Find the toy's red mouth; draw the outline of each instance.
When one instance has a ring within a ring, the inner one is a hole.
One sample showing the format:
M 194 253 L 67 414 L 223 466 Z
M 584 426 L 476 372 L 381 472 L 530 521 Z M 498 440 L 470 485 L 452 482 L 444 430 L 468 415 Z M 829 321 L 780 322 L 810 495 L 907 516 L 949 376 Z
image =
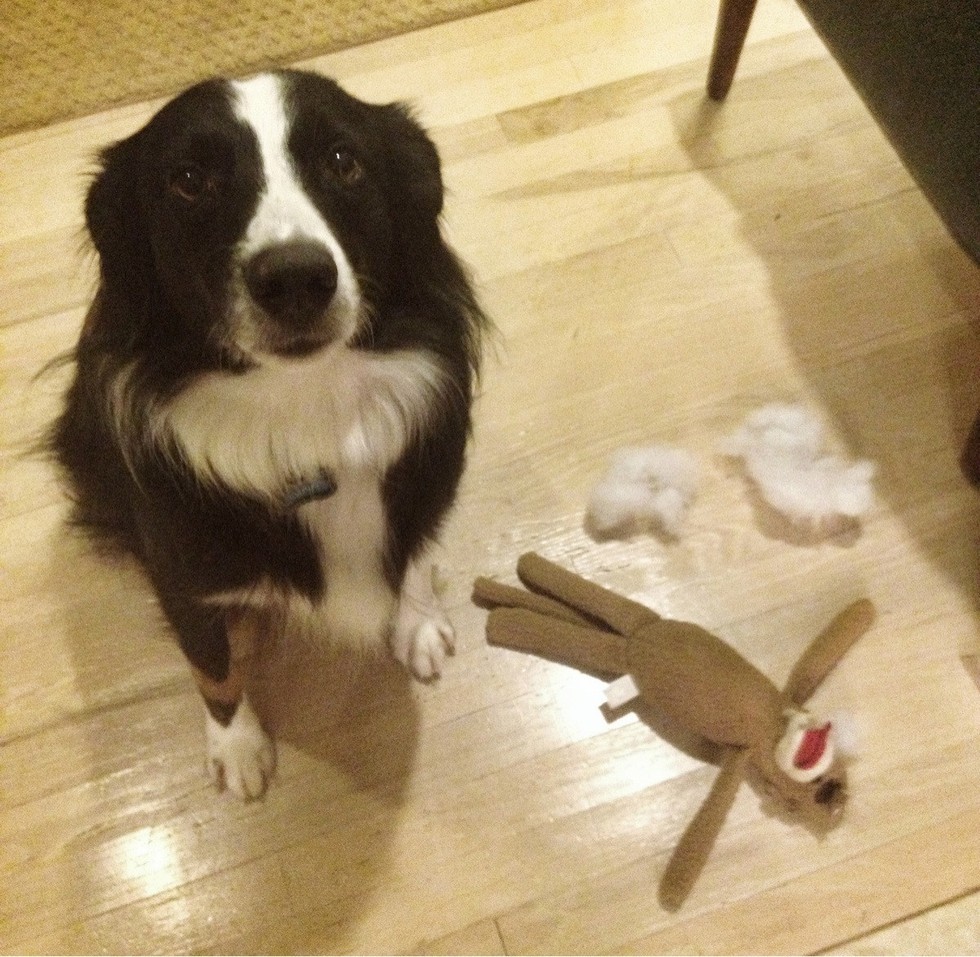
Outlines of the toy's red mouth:
M 832 725 L 828 723 L 821 727 L 809 729 L 805 732 L 793 759 L 793 766 L 801 770 L 809 770 L 816 766 L 823 756 L 826 749 Z

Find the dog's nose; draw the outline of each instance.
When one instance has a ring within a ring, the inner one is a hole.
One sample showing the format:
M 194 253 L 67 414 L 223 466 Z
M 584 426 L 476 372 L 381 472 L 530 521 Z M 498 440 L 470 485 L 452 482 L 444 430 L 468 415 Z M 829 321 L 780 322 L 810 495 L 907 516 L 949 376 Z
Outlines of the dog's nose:
M 298 332 L 308 330 L 323 314 L 329 305 L 337 289 L 338 275 L 337 265 L 330 251 L 320 243 L 307 240 L 294 240 L 264 248 L 251 258 L 244 270 L 245 283 L 254 301 L 276 321 Z

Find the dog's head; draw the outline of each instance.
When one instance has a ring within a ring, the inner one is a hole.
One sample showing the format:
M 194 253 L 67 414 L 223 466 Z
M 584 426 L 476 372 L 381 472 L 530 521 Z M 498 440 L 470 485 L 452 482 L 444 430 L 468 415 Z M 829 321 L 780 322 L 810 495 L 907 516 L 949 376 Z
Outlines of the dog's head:
M 417 250 L 437 242 L 443 191 L 437 152 L 426 135 L 401 105 L 369 105 L 343 92 L 334 82 L 315 74 L 284 70 L 242 82 L 215 80 L 197 85 L 167 104 L 139 132 L 105 150 L 86 202 L 86 222 L 100 258 L 103 302 L 119 301 L 131 327 L 109 333 L 139 343 L 166 340 L 170 349 L 246 362 L 265 355 L 300 356 L 332 343 L 371 339 L 373 316 L 412 279 Z

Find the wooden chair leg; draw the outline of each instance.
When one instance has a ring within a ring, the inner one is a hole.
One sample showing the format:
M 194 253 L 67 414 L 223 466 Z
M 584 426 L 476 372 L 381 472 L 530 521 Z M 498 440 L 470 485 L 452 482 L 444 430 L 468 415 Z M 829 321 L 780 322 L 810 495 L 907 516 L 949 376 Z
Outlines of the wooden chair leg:
M 717 101 L 723 100 L 731 87 L 740 56 L 757 1 L 758 0 L 722 0 L 718 18 L 707 87 L 709 97 Z
M 962 454 L 961 461 L 962 470 L 969 481 L 974 485 L 980 487 L 980 414 L 977 415 Z

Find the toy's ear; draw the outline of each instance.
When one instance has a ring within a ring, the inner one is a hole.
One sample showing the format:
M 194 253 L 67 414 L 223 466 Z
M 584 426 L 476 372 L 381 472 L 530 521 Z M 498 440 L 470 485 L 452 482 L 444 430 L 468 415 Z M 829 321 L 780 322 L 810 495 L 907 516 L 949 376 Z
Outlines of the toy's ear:
M 785 696 L 796 705 L 801 706 L 806 702 L 827 675 L 850 648 L 872 626 L 875 616 L 875 608 L 869 599 L 860 599 L 849 606 L 836 616 L 824 630 L 813 640 L 792 671 L 785 690 Z
M 681 907 L 697 880 L 715 843 L 718 834 L 728 815 L 738 789 L 745 777 L 750 752 L 743 748 L 728 751 L 710 793 L 682 836 L 671 858 L 660 884 L 659 899 L 662 906 L 669 911 L 675 911 Z

